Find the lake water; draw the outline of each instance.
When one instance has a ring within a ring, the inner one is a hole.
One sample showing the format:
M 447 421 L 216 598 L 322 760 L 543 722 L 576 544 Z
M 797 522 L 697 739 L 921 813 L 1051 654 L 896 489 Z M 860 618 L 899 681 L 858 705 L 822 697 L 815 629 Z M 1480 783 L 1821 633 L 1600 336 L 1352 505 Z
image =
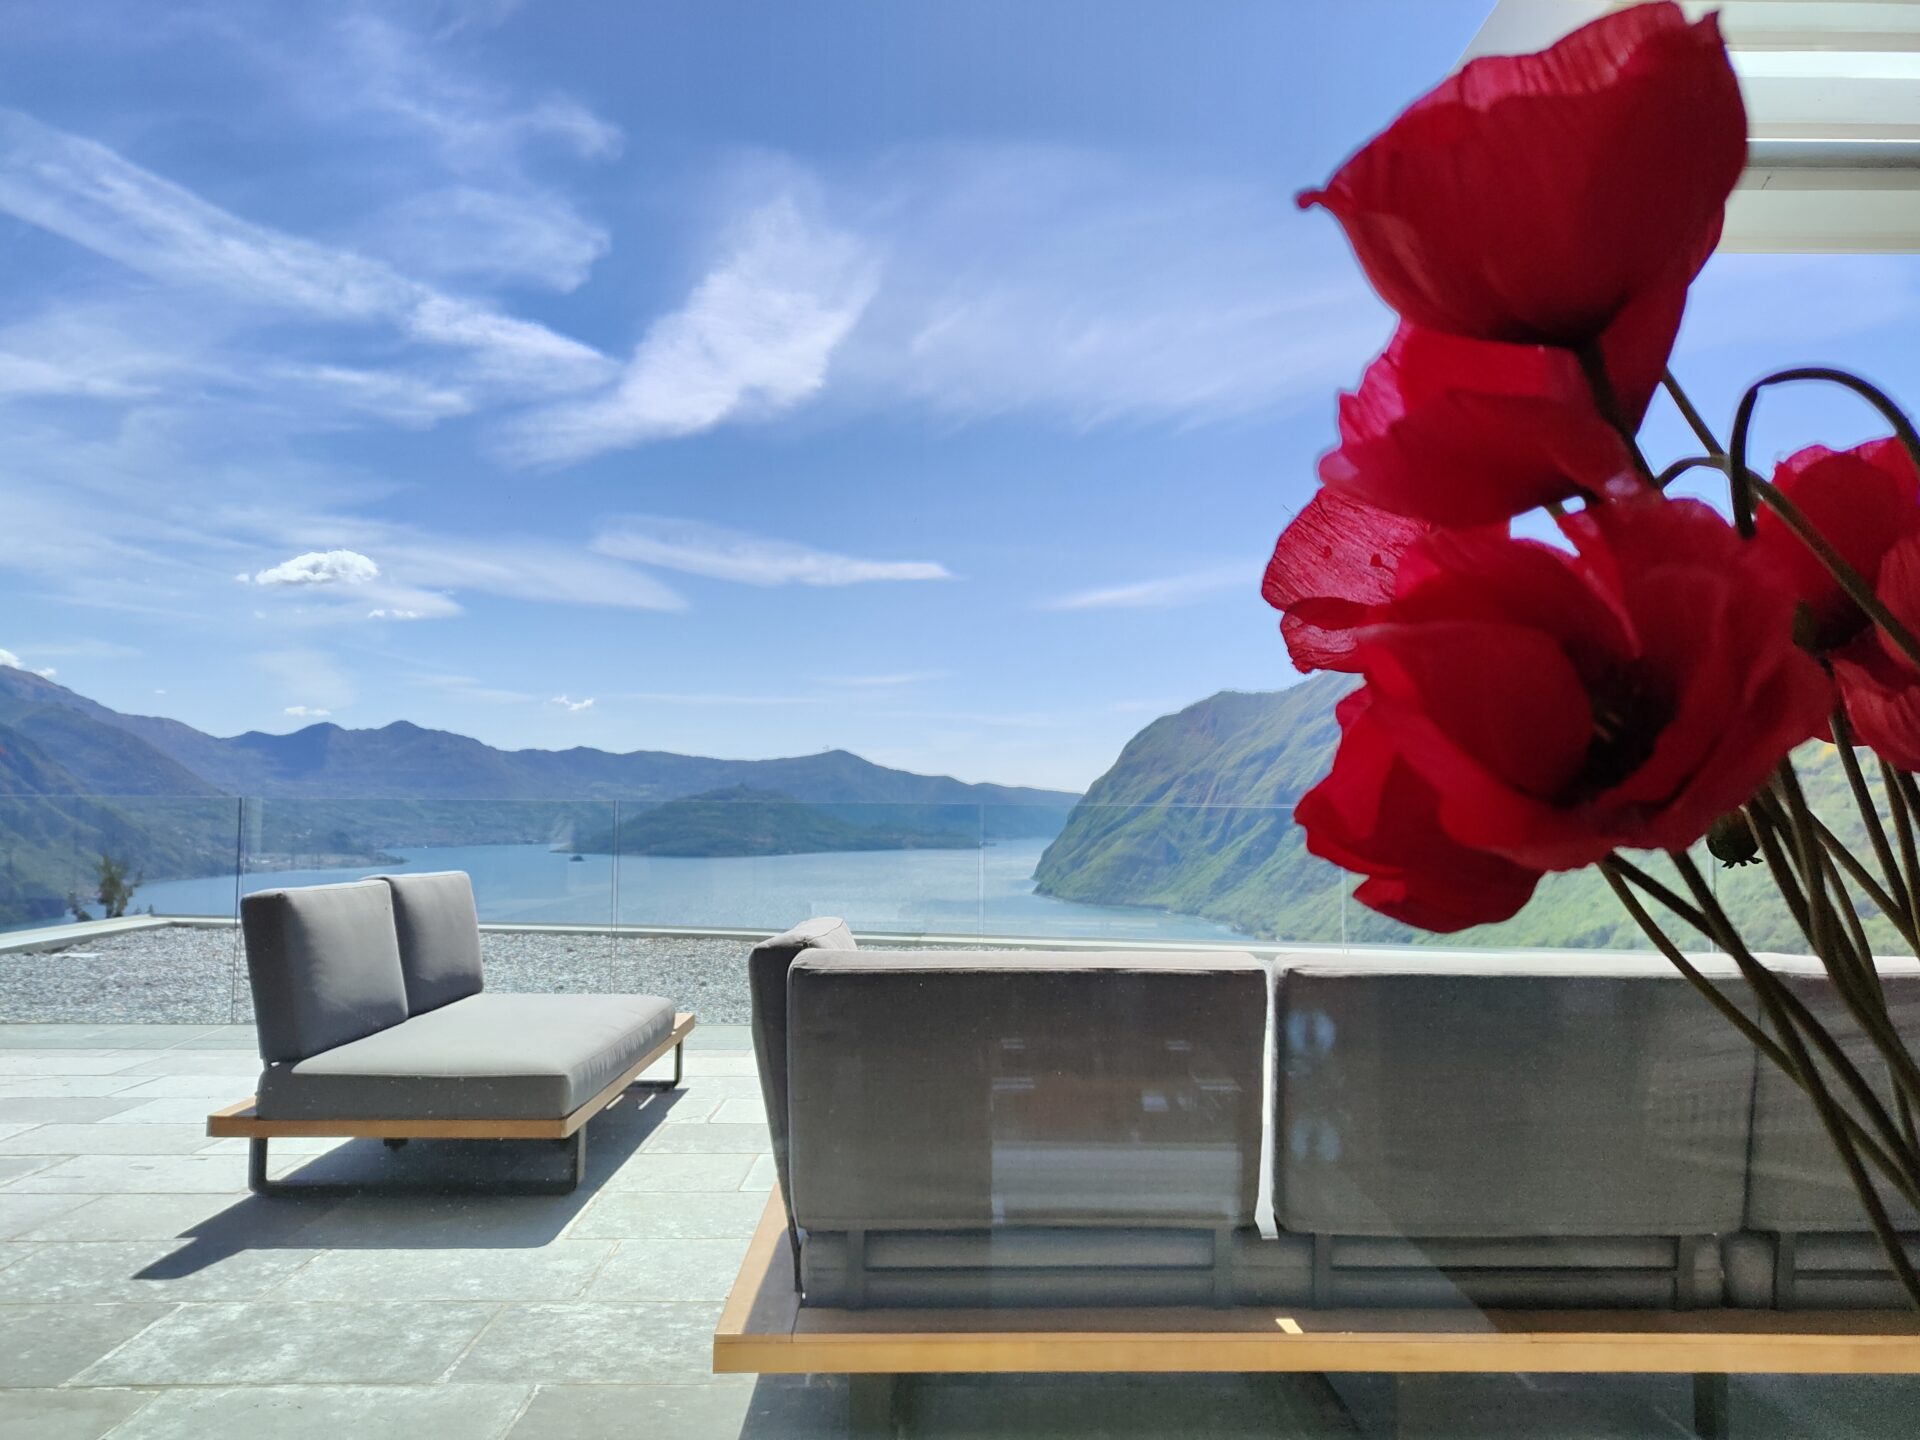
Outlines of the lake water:
M 783 929 L 815 915 L 841 915 L 857 930 L 1075 938 L 1230 941 L 1241 938 L 1228 927 L 1198 918 L 1125 908 L 1080 904 L 1034 894 L 1032 877 L 1046 841 L 1017 839 L 976 850 L 910 850 L 755 857 L 619 857 L 599 855 L 576 862 L 539 844 L 396 848 L 406 863 L 381 868 L 399 872 L 463 870 L 471 874 L 482 921 Z M 168 915 L 233 915 L 236 877 L 227 875 L 148 883 L 139 889 L 132 908 Z M 258 872 L 243 878 L 246 890 L 331 882 L 377 873 L 375 866 Z

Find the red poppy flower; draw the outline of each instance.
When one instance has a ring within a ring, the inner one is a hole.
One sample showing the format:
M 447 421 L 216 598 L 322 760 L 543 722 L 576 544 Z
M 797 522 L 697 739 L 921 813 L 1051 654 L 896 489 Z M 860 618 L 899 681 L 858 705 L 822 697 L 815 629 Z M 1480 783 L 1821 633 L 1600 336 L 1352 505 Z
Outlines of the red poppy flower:
M 1390 514 L 1335 491 L 1320 489 L 1280 536 L 1264 576 L 1261 595 L 1271 605 L 1285 612 L 1280 627 L 1294 665 L 1304 673 L 1317 669 L 1352 670 L 1353 630 L 1392 596 L 1399 559 L 1408 547 L 1432 530 L 1425 522 Z
M 1343 698 L 1336 712 L 1343 734 L 1332 773 L 1300 799 L 1294 811 L 1312 853 L 1367 877 L 1353 892 L 1362 903 L 1391 918 L 1422 929 L 1445 933 L 1509 918 L 1527 903 L 1541 874 L 1455 842 L 1439 824 L 1437 793 L 1396 752 L 1390 732 L 1369 716 L 1370 696 L 1364 687 Z
M 1895 765 L 1909 771 L 1920 770 L 1920 668 L 1878 627 L 1862 631 L 1855 640 L 1832 655 L 1832 664 L 1856 739 Z M 1920 529 L 1899 538 L 1878 561 L 1875 578 L 1875 594 L 1908 630 L 1920 635 Z
M 1683 848 L 1700 838 L 1717 815 L 1746 801 L 1784 754 L 1815 731 L 1829 698 L 1825 674 L 1790 640 L 1794 598 L 1716 512 L 1701 503 L 1649 497 L 1594 506 L 1564 523 L 1577 555 L 1538 542 L 1438 531 L 1403 557 L 1394 599 L 1354 634 L 1353 662 L 1368 681 L 1368 719 L 1389 737 L 1395 753 L 1435 795 L 1438 825 L 1453 842 L 1532 870 L 1579 869 L 1618 848 Z M 1382 833 L 1403 818 L 1383 810 L 1375 818 Z M 1364 806 L 1342 801 L 1340 814 L 1364 813 Z M 1405 824 L 1427 824 L 1417 805 Z
M 1920 531 L 1920 475 L 1900 441 L 1888 436 L 1838 453 L 1818 444 L 1801 450 L 1778 465 L 1771 480 L 1870 586 L 1878 581 L 1883 558 L 1899 539 Z M 1816 554 L 1770 510 L 1762 507 L 1757 518 L 1755 543 L 1815 615 L 1818 643 L 1825 649 L 1841 648 L 1868 630 L 1868 617 L 1846 594 Z
M 1505 520 L 1546 503 L 1603 491 L 1608 483 L 1632 471 L 1634 461 L 1618 430 L 1601 416 L 1577 359 L 1564 348 L 1471 340 L 1404 322 L 1354 394 L 1343 396 L 1339 407 L 1340 445 L 1319 462 L 1322 482 L 1369 504 L 1443 525 L 1475 525 Z M 1626 424 L 1637 429 L 1660 379 L 1684 309 L 1685 286 L 1673 285 L 1641 297 L 1600 338 L 1601 351 Z
M 1920 472 L 1899 440 L 1888 436 L 1839 453 L 1816 445 L 1792 455 L 1775 469 L 1773 482 L 1909 629 L 1920 630 Z M 1771 511 L 1762 507 L 1757 519 L 1756 549 L 1812 611 L 1815 645 L 1829 655 L 1857 739 L 1902 768 L 1920 769 L 1920 672 L 1844 591 L 1816 554 Z
M 1537 54 L 1476 59 L 1420 100 L 1344 165 L 1324 189 L 1302 194 L 1301 206 L 1323 205 L 1338 218 L 1377 292 L 1407 320 L 1469 338 L 1580 347 L 1593 342 L 1638 295 L 1691 280 L 1718 240 L 1725 202 L 1746 161 L 1746 123 L 1740 92 L 1713 17 L 1689 24 L 1676 4 L 1638 5 L 1606 15 Z

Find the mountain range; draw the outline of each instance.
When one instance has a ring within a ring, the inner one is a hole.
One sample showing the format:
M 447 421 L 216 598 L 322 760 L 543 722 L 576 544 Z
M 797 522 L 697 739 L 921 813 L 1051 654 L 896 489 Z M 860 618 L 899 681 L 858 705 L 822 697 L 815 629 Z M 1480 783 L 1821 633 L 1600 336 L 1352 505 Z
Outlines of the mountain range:
M 130 859 L 149 879 L 216 872 L 232 864 L 240 824 L 251 867 L 264 868 L 324 856 L 346 863 L 377 862 L 396 845 L 551 842 L 564 845 L 612 826 L 615 801 L 645 807 L 736 787 L 828 809 L 840 827 L 907 836 L 965 832 L 970 841 L 1055 834 L 1078 796 L 1067 792 L 966 782 L 883 767 L 843 750 L 769 760 L 730 760 L 657 751 L 500 750 L 466 736 L 401 722 L 360 731 L 322 722 L 285 735 L 254 732 L 218 738 L 173 719 L 124 714 L 21 668 L 0 667 L 0 924 L 47 920 L 65 912 L 69 891 L 84 895 L 101 854 Z
M 1459 945 L 1648 948 L 1600 874 L 1591 869 L 1547 876 L 1528 905 L 1510 921 L 1442 937 L 1412 930 L 1350 901 L 1353 877 L 1308 854 L 1290 807 L 1329 770 L 1338 740 L 1334 709 L 1354 678 L 1326 672 L 1278 692 L 1223 692 L 1151 723 L 1128 743 L 1113 766 L 1095 782 L 1043 856 L 1035 876 L 1039 892 L 1086 903 L 1147 906 L 1217 919 L 1259 938 L 1321 943 L 1433 943 Z M 1796 952 L 1806 944 L 1762 865 L 1729 869 L 1702 858 L 1722 901 L 1755 947 Z M 1841 836 L 1864 846 L 1864 831 L 1833 747 L 1810 741 L 1794 758 L 1810 804 Z M 1863 914 L 1875 944 L 1895 954 L 1905 948 L 1878 914 Z M 1679 887 L 1663 856 L 1639 856 L 1640 863 Z

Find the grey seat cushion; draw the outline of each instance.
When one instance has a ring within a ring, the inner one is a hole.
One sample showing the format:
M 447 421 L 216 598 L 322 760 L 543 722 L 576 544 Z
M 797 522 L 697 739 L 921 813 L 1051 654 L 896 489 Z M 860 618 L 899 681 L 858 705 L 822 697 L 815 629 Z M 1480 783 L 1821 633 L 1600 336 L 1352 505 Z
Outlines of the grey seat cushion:
M 391 889 L 395 926 L 409 1012 L 416 1015 L 481 991 L 483 987 L 481 952 L 476 910 L 470 879 L 463 871 L 380 876 Z
M 300 1060 L 357 1040 L 407 1019 L 408 1005 L 395 928 L 391 889 L 383 881 L 372 881 L 260 891 L 242 898 L 241 915 L 260 1051 L 267 1062 Z
M 1349 959 L 1299 958 L 1284 965 L 1277 990 L 1276 1215 L 1281 1228 L 1301 1233 L 1422 1238 L 1698 1236 L 1737 1229 L 1742 1213 L 1755 1055 L 1751 1046 L 1659 957 L 1517 955 L 1502 957 L 1400 955 Z M 1708 960 L 1702 966 L 1738 988 L 1731 964 Z
M 466 997 L 364 1038 L 292 1064 L 270 1066 L 260 1079 L 256 1104 L 262 1118 L 371 1119 L 558 1119 L 585 1104 L 672 1032 L 673 1002 L 646 995 L 508 994 L 494 992 Z
M 954 1228 L 1008 1224 L 1242 1225 L 1251 1222 L 1259 1167 L 1267 970 L 1244 954 L 808 951 L 793 961 L 789 983 L 790 1161 L 794 1218 L 806 1229 Z

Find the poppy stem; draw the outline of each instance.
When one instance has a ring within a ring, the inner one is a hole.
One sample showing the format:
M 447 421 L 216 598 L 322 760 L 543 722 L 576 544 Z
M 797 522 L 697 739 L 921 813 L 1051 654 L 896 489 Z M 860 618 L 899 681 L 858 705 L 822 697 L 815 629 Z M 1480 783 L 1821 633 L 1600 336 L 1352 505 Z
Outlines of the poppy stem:
M 1808 1087 L 1784 1048 L 1692 963 L 1650 914 L 1626 882 L 1629 877 L 1642 884 L 1652 879 L 1617 853 L 1599 862 L 1599 868 L 1623 905 L 1649 939 L 1690 984 L 1760 1052 L 1805 1092 Z M 1894 1178 L 1896 1189 L 1911 1203 L 1920 1202 L 1920 1185 L 1903 1174 L 1901 1163 L 1849 1112 L 1841 1111 L 1841 1121 L 1852 1139 L 1882 1173 Z M 1707 935 L 1704 918 L 1682 901 L 1681 906 L 1699 919 L 1703 935 Z M 1898 1137 L 1882 1107 L 1888 1133 Z M 1649 893 L 1666 890 L 1654 881 Z M 1866 1097 L 1877 1104 L 1869 1088 Z
M 1726 452 L 1670 370 L 1663 371 L 1662 384 L 1688 424 L 1709 454 L 1717 460 L 1725 461 Z
M 1655 482 L 1654 474 L 1639 446 L 1634 428 L 1627 423 L 1626 416 L 1607 370 L 1604 355 L 1596 343 L 1589 343 L 1575 348 L 1573 352 L 1579 364 L 1600 415 L 1622 438 L 1642 479 L 1651 484 Z
M 1723 455 L 1718 457 L 1702 456 L 1686 457 L 1669 465 L 1655 477 L 1655 485 L 1664 491 L 1681 475 L 1695 469 L 1711 469 L 1724 475 L 1728 470 L 1728 462 Z
M 1872 1177 L 1865 1170 L 1839 1106 L 1807 1050 L 1803 1038 L 1778 998 L 1787 988 L 1752 956 L 1688 854 L 1677 850 L 1669 855 L 1703 912 L 1713 921 L 1721 944 L 1735 960 L 1769 1014 L 1831 1140 L 1838 1151 L 1874 1231 L 1910 1303 L 1920 1310 L 1920 1275 L 1915 1272 Z

